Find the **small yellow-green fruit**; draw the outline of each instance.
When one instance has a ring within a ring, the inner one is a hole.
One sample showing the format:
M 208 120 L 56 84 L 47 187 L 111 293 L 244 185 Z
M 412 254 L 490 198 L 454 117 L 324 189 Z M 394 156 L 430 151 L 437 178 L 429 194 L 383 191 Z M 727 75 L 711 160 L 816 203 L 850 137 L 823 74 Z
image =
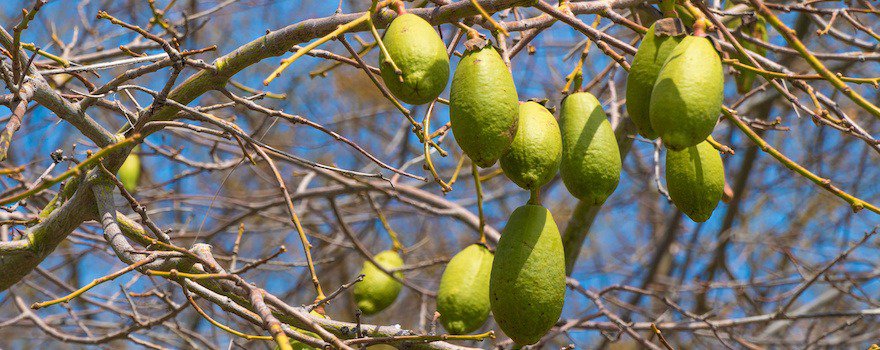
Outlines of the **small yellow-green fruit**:
M 379 64 L 382 78 L 385 84 L 395 97 L 407 103 L 414 104 L 422 104 L 430 102 L 437 98 L 445 89 L 449 76 L 449 61 L 443 41 L 431 25 L 421 17 L 411 14 L 403 14 L 394 19 L 384 33 L 383 42 L 391 58 L 403 74 L 398 75 L 384 54 L 380 52 Z
M 401 289 L 402 285 L 391 277 L 383 272 L 369 261 L 365 261 L 360 273 L 364 275 L 364 279 L 353 287 L 353 292 L 357 306 L 365 315 L 370 315 L 375 314 L 383 310 L 392 304 L 396 299 Z M 391 250 L 387 250 L 374 255 L 374 260 L 386 270 L 392 270 L 403 266 L 403 260 L 397 252 Z M 402 272 L 395 272 L 394 276 L 400 279 L 404 278 Z
M 651 125 L 660 137 L 666 147 L 675 150 L 680 150 L 700 143 L 710 135 L 718 120 L 723 99 L 723 74 L 720 59 L 716 50 L 708 39 L 695 36 L 688 36 L 671 52 L 659 74 L 652 91 L 649 110 Z
M 655 26 L 652 24 L 647 31 L 633 59 L 631 67 L 627 77 L 626 94 L 626 106 L 628 114 L 635 125 L 640 135 L 649 139 L 656 139 L 657 135 L 651 125 L 649 111 L 652 90 L 662 67 L 666 60 L 677 44 L 683 40 L 683 36 L 656 36 L 655 31 Z
M 498 243 L 490 277 L 490 295 L 491 307 L 495 320 L 503 332 L 519 345 L 530 345 L 541 339 L 555 324 L 562 312 L 565 292 L 565 269 L 564 254 L 560 234 L 550 212 L 541 205 L 525 205 L 516 209 L 511 215 Z
M 484 246 L 480 244 L 474 244 L 467 247 L 452 258 L 448 264 L 442 276 L 437 296 L 437 310 L 440 314 L 440 321 L 446 330 L 451 334 L 463 334 L 470 333 L 480 328 L 486 321 L 490 312 L 489 289 L 489 280 L 494 255 Z
M 289 343 L 293 350 L 312 350 L 316 348 L 309 345 L 293 339 L 291 339 Z M 310 331 L 306 331 L 301 329 L 297 329 L 295 330 L 307 336 L 314 338 L 321 339 L 321 337 L 315 333 Z M 323 315 L 313 310 L 309 314 L 315 317 L 329 319 L 326 315 Z M 279 350 L 280 348 L 276 343 L 275 350 Z
M 539 188 L 551 180 L 558 170 L 562 152 L 561 137 L 559 126 L 553 115 L 542 105 L 536 102 L 529 101 L 519 105 L 519 118 L 517 132 L 511 145 L 500 161 L 501 167 L 508 178 L 519 186 L 527 190 Z
M 598 100 L 591 93 L 579 92 L 568 96 L 563 100 L 560 115 L 560 123 L 562 135 L 562 157 L 560 172 L 564 185 L 573 196 L 592 205 L 602 204 L 617 187 L 621 170 L 621 159 L 615 135 Z
M 134 192 L 137 188 L 141 172 L 141 163 L 138 155 L 137 154 L 138 148 L 136 147 L 129 155 L 119 169 L 118 173 L 118 177 L 127 191 Z
M 681 151 L 667 150 L 666 159 L 666 179 L 669 194 L 675 206 L 696 222 L 703 222 L 709 219 L 721 198 L 723 193 L 725 181 L 724 168 L 719 152 L 708 142 L 704 141 L 695 146 L 690 147 Z
M 452 132 L 457 143 L 476 165 L 483 167 L 491 167 L 502 156 L 511 144 L 516 133 L 519 115 L 518 97 L 512 76 L 496 49 L 488 44 L 482 47 L 474 43 L 467 49 L 454 73 L 450 93 L 450 116 Z

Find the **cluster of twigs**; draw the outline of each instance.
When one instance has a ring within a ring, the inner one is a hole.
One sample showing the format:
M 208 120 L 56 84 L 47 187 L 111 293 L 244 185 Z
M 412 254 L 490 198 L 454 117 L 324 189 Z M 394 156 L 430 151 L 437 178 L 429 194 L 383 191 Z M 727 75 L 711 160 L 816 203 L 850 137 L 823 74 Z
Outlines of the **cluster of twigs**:
M 244 32 L 212 17 L 232 16 L 246 7 L 243 1 L 137 1 L 118 2 L 111 8 L 29 0 L 23 11 L 0 22 L 0 103 L 9 109 L 0 138 L 0 322 L 1 346 L 19 346 L 40 337 L 56 342 L 94 345 L 128 342 L 147 348 L 288 348 L 293 340 L 317 347 L 348 349 L 377 344 L 409 348 L 451 349 L 513 345 L 492 332 L 452 337 L 437 329 L 433 290 L 447 258 L 468 241 L 494 245 L 507 213 L 526 198 L 495 169 L 478 170 L 453 145 L 443 97 L 422 108 L 404 106 L 380 83 L 374 57 L 384 49 L 379 31 L 394 17 L 398 0 L 355 2 L 323 17 L 297 18 L 272 31 Z M 638 138 L 624 112 L 621 88 L 639 39 L 659 13 L 649 1 L 437 0 L 406 3 L 408 10 L 439 27 L 451 57 L 460 52 L 465 36 L 490 35 L 521 85 L 520 97 L 551 97 L 580 89 L 593 92 L 604 102 L 626 159 L 624 184 L 604 207 L 575 202 L 561 194 L 557 178 L 541 192 L 563 230 L 570 293 L 563 318 L 536 347 L 597 346 L 620 341 L 657 350 L 689 345 L 733 348 L 862 346 L 878 338 L 877 262 L 874 238 L 880 191 L 876 184 L 880 142 L 872 135 L 880 123 L 877 95 L 880 38 L 873 27 L 880 13 L 868 0 L 842 4 L 817 0 L 777 2 L 750 0 L 723 8 L 719 1 L 680 1 L 680 11 L 705 22 L 731 76 L 749 70 L 761 76 L 749 93 L 728 96 L 712 144 L 726 155 L 728 174 L 727 204 L 709 224 L 692 225 L 664 199 L 659 144 Z M 407 256 L 400 281 L 409 293 L 383 316 L 364 321 L 349 301 L 349 288 L 360 281 L 355 268 L 389 244 Z M 131 194 L 114 175 L 138 143 L 149 179 Z M 50 31 L 51 45 L 36 29 L 45 11 L 77 12 L 62 25 L 73 34 Z M 773 34 L 768 42 L 727 27 L 731 21 L 752 22 L 758 15 L 767 20 Z M 319 85 L 336 80 L 331 104 L 295 85 Z M 62 128 L 35 139 L 33 133 L 46 119 Z M 230 31 L 251 41 L 235 48 L 228 43 Z M 766 48 L 767 56 L 745 49 L 744 42 Z M 276 69 L 253 72 L 263 62 L 280 63 Z M 261 82 L 272 92 L 249 87 L 248 81 Z M 288 92 L 279 93 L 285 80 L 295 82 Z

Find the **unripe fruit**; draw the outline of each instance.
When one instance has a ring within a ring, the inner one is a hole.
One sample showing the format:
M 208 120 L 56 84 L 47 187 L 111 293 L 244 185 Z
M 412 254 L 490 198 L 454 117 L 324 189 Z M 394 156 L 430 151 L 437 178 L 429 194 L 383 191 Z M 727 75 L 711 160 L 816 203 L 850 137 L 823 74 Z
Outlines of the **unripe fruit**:
M 139 157 L 136 153 L 139 149 L 136 147 L 129 155 L 119 169 L 118 173 L 118 177 L 127 191 L 134 192 L 137 188 L 141 172 L 141 163 Z
M 426 21 L 420 17 L 412 14 L 403 14 L 393 20 L 383 35 L 383 43 L 393 61 L 401 71 L 403 75 L 398 75 L 384 54 L 380 53 L 379 64 L 382 78 L 385 84 L 395 97 L 407 103 L 414 104 L 422 104 L 430 102 L 437 98 L 445 88 L 449 77 L 449 61 L 444 43 L 432 26 Z
M 648 139 L 656 139 L 657 135 L 651 125 L 649 111 L 652 90 L 662 67 L 666 60 L 677 44 L 682 41 L 683 36 L 656 36 L 655 31 L 655 25 L 652 24 L 644 36 L 633 59 L 631 67 L 627 77 L 626 94 L 626 108 L 631 119 L 636 126 L 639 134 Z
M 370 315 L 375 314 L 383 310 L 392 304 L 396 299 L 401 289 L 402 285 L 391 277 L 386 274 L 370 262 L 366 260 L 360 273 L 364 275 L 364 280 L 354 285 L 353 292 L 357 306 L 365 315 Z M 391 250 L 387 250 L 374 255 L 374 260 L 386 270 L 392 270 L 403 266 L 403 260 L 397 252 Z M 401 272 L 395 272 L 394 276 L 400 279 L 404 278 Z
M 560 171 L 563 182 L 572 195 L 592 205 L 602 204 L 614 191 L 618 185 L 621 168 L 621 159 L 615 135 L 598 100 L 591 93 L 579 92 L 568 96 L 563 100 L 560 115 L 560 122 L 562 137 L 562 158 Z
M 722 196 L 724 190 L 725 180 L 723 163 L 719 153 L 712 145 L 705 141 L 695 146 L 690 147 L 681 151 L 668 150 L 666 156 L 666 179 L 669 194 L 675 206 L 696 222 L 703 222 L 709 219 Z
M 467 247 L 452 258 L 448 264 L 442 276 L 437 296 L 437 310 L 440 314 L 440 321 L 446 330 L 451 334 L 464 334 L 472 332 L 480 328 L 485 322 L 488 317 L 490 309 L 489 292 L 489 281 L 493 258 L 492 254 L 484 245 L 474 244 Z
M 559 126 L 555 118 L 545 107 L 538 103 L 529 101 L 519 105 L 519 118 L 517 132 L 510 147 L 500 160 L 501 167 L 508 178 L 522 188 L 529 190 L 539 188 L 551 180 L 555 175 L 559 167 L 562 152 L 561 137 Z
M 666 147 L 675 150 L 680 150 L 700 143 L 710 135 L 718 120 L 723 98 L 723 74 L 720 59 L 716 50 L 708 39 L 695 36 L 688 36 L 675 47 L 662 68 L 652 91 L 649 110 L 651 125 L 660 137 Z
M 450 114 L 451 126 L 456 142 L 475 164 L 481 167 L 490 167 L 503 155 L 510 145 L 517 130 L 517 123 L 519 115 L 518 97 L 512 76 L 496 49 L 488 44 L 481 48 L 470 40 L 468 48 L 455 71 L 452 82 L 450 96 Z
M 550 212 L 541 205 L 525 205 L 516 209 L 511 215 L 498 243 L 490 277 L 490 295 L 491 307 L 495 320 L 504 333 L 519 345 L 528 345 L 537 342 L 556 322 L 561 314 L 565 295 L 565 269 L 564 254 L 560 234 Z

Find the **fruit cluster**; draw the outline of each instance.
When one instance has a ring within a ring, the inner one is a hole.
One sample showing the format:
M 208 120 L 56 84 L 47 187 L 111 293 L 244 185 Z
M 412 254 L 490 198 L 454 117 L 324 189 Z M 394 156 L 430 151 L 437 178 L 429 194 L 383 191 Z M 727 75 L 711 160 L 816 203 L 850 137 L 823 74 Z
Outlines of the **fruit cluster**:
M 708 220 L 722 196 L 724 189 L 724 170 L 720 155 L 707 141 L 718 121 L 722 105 L 724 81 L 720 57 L 711 41 L 704 36 L 679 34 L 676 30 L 682 26 L 677 18 L 666 18 L 656 22 L 649 28 L 636 53 L 627 80 L 627 110 L 640 135 L 649 139 L 660 138 L 667 149 L 666 158 L 666 176 L 669 195 L 674 204 L 692 220 L 702 222 Z
M 520 102 L 511 72 L 496 48 L 488 41 L 472 35 L 453 75 L 449 101 L 451 128 L 457 144 L 477 167 L 491 167 L 498 161 L 508 179 L 532 193 L 531 200 L 511 213 L 494 253 L 484 244 L 471 244 L 452 258 L 441 277 L 436 305 L 444 328 L 451 334 L 466 334 L 481 328 L 491 312 L 502 331 L 519 345 L 534 344 L 551 329 L 562 313 L 565 290 L 565 264 L 560 232 L 549 210 L 540 205 L 539 189 L 560 173 L 563 184 L 573 196 L 590 205 L 602 205 L 617 187 L 621 170 L 621 158 L 614 132 L 598 99 L 588 92 L 575 92 L 563 98 L 558 119 L 540 102 Z M 723 78 L 720 59 L 711 42 L 703 36 L 669 35 L 667 19 L 659 22 L 662 31 L 651 25 L 634 59 L 627 86 L 627 109 L 640 134 L 649 139 L 660 137 L 668 150 L 666 158 L 668 190 L 674 203 L 694 221 L 707 221 L 722 195 L 725 177 L 719 153 L 706 141 L 717 122 L 723 96 Z M 443 42 L 428 22 L 411 14 L 401 14 L 390 25 L 382 38 L 386 49 L 380 57 L 381 76 L 395 98 L 417 105 L 434 101 L 445 88 L 449 75 L 449 59 Z M 399 293 L 403 276 L 397 271 L 394 279 L 368 261 L 361 272 L 367 277 L 353 289 L 357 305 L 368 316 L 391 305 Z M 404 263 L 397 251 L 380 252 L 374 259 L 386 270 L 396 269 Z

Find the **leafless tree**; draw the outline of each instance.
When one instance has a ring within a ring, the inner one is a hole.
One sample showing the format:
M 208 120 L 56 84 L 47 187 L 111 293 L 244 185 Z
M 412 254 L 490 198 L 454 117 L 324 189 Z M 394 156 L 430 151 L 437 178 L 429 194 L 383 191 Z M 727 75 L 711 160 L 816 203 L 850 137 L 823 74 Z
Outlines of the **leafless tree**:
M 7 107 L 0 146 L 0 348 L 143 348 L 270 349 L 296 340 L 315 347 L 349 349 L 382 343 L 404 348 L 457 349 L 514 346 L 490 320 L 477 335 L 449 336 L 435 323 L 435 291 L 446 261 L 484 231 L 492 248 L 509 214 L 530 196 L 505 178 L 498 166 L 475 172 L 450 133 L 446 95 L 423 107 L 398 103 L 378 79 L 376 35 L 394 18 L 393 1 L 143 0 L 4 0 L 0 6 L 0 104 Z M 660 145 L 639 137 L 626 112 L 624 88 L 630 63 L 646 27 L 661 16 L 656 1 L 408 0 L 406 9 L 436 25 L 453 59 L 463 51 L 463 31 L 472 27 L 493 40 L 509 62 L 521 98 L 548 98 L 553 106 L 578 84 L 599 98 L 612 122 L 624 162 L 620 186 L 602 207 L 572 199 L 557 177 L 541 191 L 562 232 L 569 286 L 562 319 L 534 348 L 867 348 L 880 337 L 876 227 L 880 210 L 880 158 L 878 88 L 880 81 L 880 14 L 874 1 L 772 0 L 677 0 L 681 14 L 710 24 L 708 33 L 723 57 L 727 85 L 722 119 L 712 134 L 726 166 L 726 199 L 707 223 L 694 224 L 670 203 L 664 191 Z M 390 308 L 377 316 L 364 317 L 357 312 L 349 287 L 358 282 L 360 265 L 394 244 L 404 251 L 404 292 Z M 143 182 L 130 193 L 114 174 L 133 151 L 143 160 Z M 753 23 L 759 15 L 768 22 L 768 40 L 747 35 L 736 23 Z M 734 77 L 749 71 L 759 76 L 747 93 L 736 93 Z M 309 314 L 317 308 L 331 318 Z

